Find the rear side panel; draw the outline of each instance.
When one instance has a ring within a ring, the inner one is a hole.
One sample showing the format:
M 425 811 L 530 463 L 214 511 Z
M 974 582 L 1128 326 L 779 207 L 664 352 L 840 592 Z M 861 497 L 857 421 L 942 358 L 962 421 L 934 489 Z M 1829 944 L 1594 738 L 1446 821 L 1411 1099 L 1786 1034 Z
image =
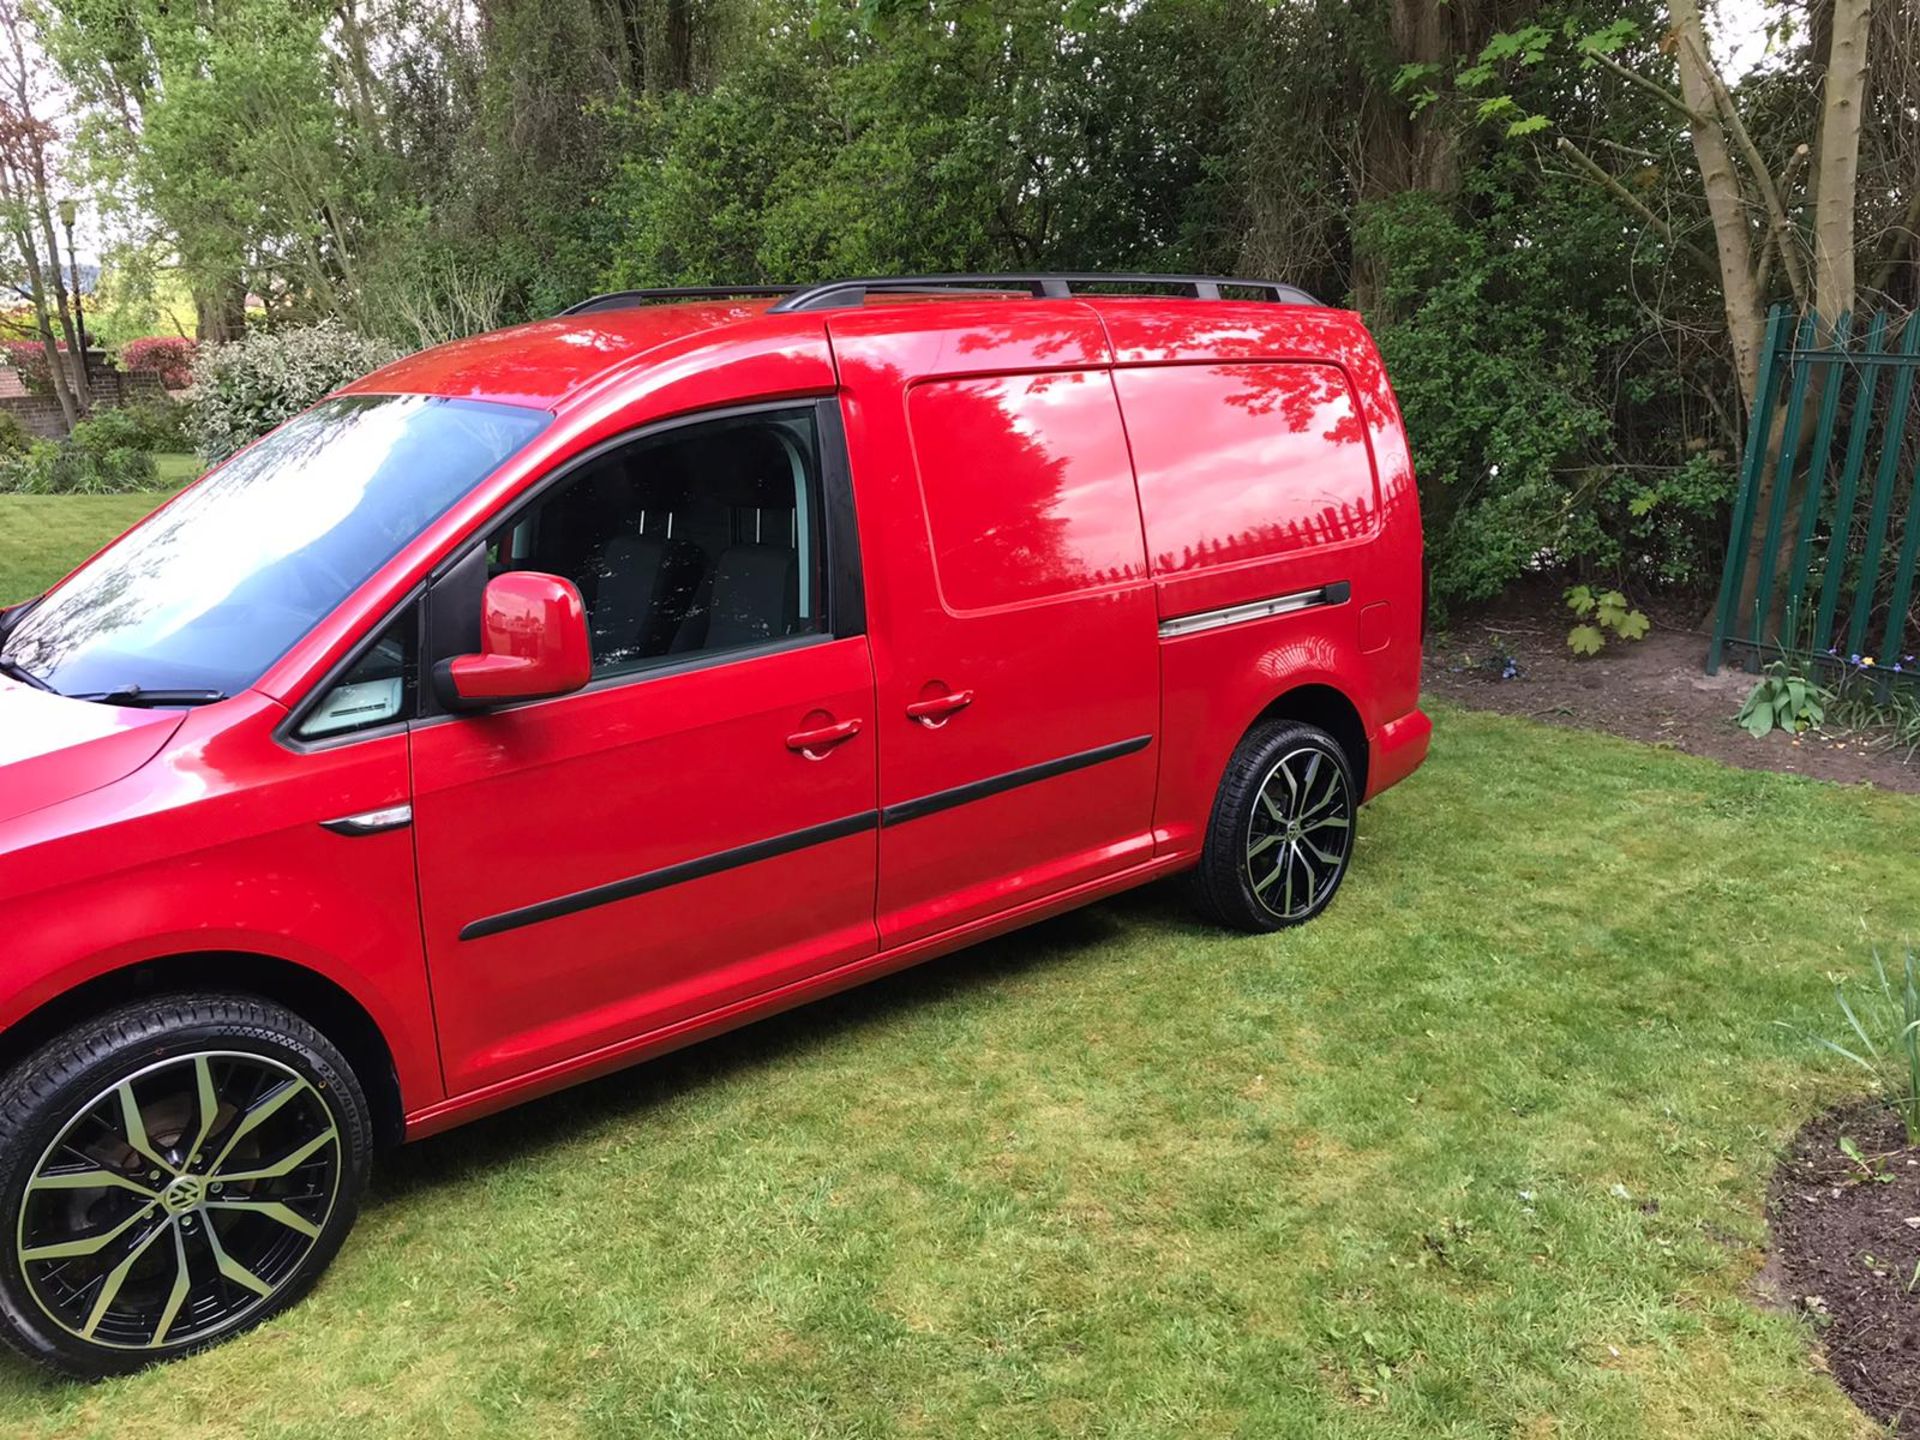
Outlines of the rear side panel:
M 1280 697 L 1303 686 L 1322 686 L 1349 701 L 1367 738 L 1366 789 L 1370 796 L 1410 771 L 1424 753 L 1428 725 L 1417 712 L 1422 542 L 1411 466 L 1398 409 L 1374 347 L 1356 316 L 1330 311 L 1255 305 L 1169 307 L 1134 300 L 1100 303 L 1116 356 L 1115 382 L 1128 426 L 1162 628 L 1163 760 L 1155 826 L 1159 854 L 1196 851 L 1227 759 L 1250 724 Z M 1276 600 L 1286 613 L 1246 619 L 1242 608 Z

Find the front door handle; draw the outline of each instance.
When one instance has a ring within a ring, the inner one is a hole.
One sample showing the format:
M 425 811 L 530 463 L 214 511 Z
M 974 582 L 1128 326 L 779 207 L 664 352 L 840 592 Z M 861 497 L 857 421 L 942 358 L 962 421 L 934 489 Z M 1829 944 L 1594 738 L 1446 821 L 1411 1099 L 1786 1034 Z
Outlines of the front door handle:
M 810 759 L 822 759 L 830 748 L 855 736 L 861 728 L 862 722 L 856 718 L 823 726 L 797 731 L 786 738 L 787 748 L 801 753 Z
M 946 719 L 972 703 L 974 692 L 969 689 L 956 691 L 910 703 L 906 707 L 906 716 L 930 728 L 936 728 L 945 723 Z

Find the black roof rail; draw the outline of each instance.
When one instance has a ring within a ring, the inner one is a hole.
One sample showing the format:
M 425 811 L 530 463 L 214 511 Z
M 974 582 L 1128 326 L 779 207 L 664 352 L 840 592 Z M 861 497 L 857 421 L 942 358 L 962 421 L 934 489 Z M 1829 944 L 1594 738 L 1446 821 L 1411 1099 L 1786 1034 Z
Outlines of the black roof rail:
M 571 316 L 658 302 L 705 299 L 752 298 L 795 295 L 805 287 L 795 285 L 742 285 L 738 286 L 696 286 L 637 289 L 603 293 L 580 301 L 558 312 L 562 316 Z
M 910 294 L 941 293 L 952 290 L 986 292 L 1026 289 L 1034 298 L 1065 298 L 1110 287 L 1153 287 L 1178 290 L 1195 299 L 1221 300 L 1225 289 L 1257 292 L 1252 297 L 1277 303 L 1315 305 L 1320 302 L 1298 287 L 1267 280 L 1193 275 L 1117 272 L 1039 272 L 1010 274 L 953 274 L 845 279 L 793 290 L 771 307 L 772 312 L 816 311 L 862 305 L 871 293 Z

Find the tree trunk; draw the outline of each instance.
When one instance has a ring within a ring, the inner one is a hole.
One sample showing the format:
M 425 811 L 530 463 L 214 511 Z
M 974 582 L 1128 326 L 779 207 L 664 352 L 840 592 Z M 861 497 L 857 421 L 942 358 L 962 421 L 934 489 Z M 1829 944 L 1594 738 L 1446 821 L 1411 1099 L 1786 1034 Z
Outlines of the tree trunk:
M 196 340 L 202 343 L 225 343 L 241 339 L 245 330 L 245 287 L 236 279 L 212 288 L 194 287 L 193 298 L 196 315 Z
M 1760 350 L 1764 327 L 1764 306 L 1757 287 L 1748 210 L 1734 166 L 1728 136 L 1715 111 L 1714 76 L 1701 13 L 1696 0 L 1673 0 L 1670 6 L 1682 97 L 1690 112 L 1691 137 L 1714 230 L 1723 291 L 1724 310 L 1740 391 L 1749 412 L 1755 403 Z
M 1810 187 L 1814 214 L 1812 298 L 1818 337 L 1830 339 L 1839 316 L 1853 309 L 1856 296 L 1855 228 L 1859 155 L 1871 0 L 1831 0 L 1820 17 L 1828 46 Z M 1784 408 L 1775 413 L 1765 440 L 1760 479 L 1755 488 L 1752 526 L 1746 541 L 1746 561 L 1734 624 L 1756 619 L 1758 636 L 1791 647 L 1796 637 L 1786 633 L 1785 596 L 1790 584 L 1793 533 L 1784 527 L 1778 552 L 1765 551 L 1765 518 L 1774 506 L 1779 485 L 1787 485 L 1786 514 L 1799 515 L 1809 487 L 1824 485 L 1825 476 L 1809 474 L 1800 458 L 1810 439 L 1824 384 L 1835 380 L 1818 367 L 1812 372 L 1797 433 L 1788 435 Z M 1755 616 L 1762 579 L 1770 579 L 1767 614 Z M 1790 446 L 1797 461 L 1786 476 L 1779 475 L 1783 451 Z M 1759 399 L 1743 378 L 1749 410 Z M 1753 320 L 1759 324 L 1757 293 Z
M 1856 288 L 1855 225 L 1861 127 L 1864 102 L 1871 0 L 1834 0 L 1831 15 L 1831 36 L 1821 110 L 1820 147 L 1814 158 L 1816 180 L 1814 226 L 1814 307 L 1823 324 L 1829 325 L 1854 305 Z
M 26 270 L 37 332 L 48 361 L 50 379 L 66 429 L 70 432 L 80 415 L 64 369 L 55 334 L 47 312 L 41 259 L 29 229 L 23 219 L 14 236 Z
M 1412 191 L 1451 195 L 1458 182 L 1458 145 L 1451 126 L 1442 119 L 1439 105 L 1426 105 L 1415 114 L 1407 97 L 1377 80 L 1363 100 L 1358 174 L 1353 178 L 1356 197 L 1362 203 Z M 1473 18 L 1444 0 L 1389 0 L 1386 17 L 1387 36 L 1395 64 L 1447 67 L 1456 55 L 1453 25 L 1473 23 Z M 1352 282 L 1355 306 L 1377 324 L 1387 280 L 1380 258 L 1356 255 Z
M 694 26 L 692 14 L 692 0 L 666 0 L 665 17 L 666 87 L 674 92 L 690 89 L 692 81 L 692 57 Z
M 91 390 L 84 349 L 75 324 L 62 271 L 62 259 L 53 227 L 43 169 L 36 162 L 34 178 L 34 198 L 42 236 L 47 252 L 46 270 L 50 275 L 55 314 L 71 360 L 71 380 L 75 406 L 82 417 L 92 409 Z

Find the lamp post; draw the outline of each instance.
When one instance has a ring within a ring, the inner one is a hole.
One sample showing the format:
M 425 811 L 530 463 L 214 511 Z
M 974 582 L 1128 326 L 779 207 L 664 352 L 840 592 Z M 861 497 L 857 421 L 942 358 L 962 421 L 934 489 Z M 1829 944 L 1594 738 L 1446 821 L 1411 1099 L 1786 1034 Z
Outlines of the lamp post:
M 70 281 L 75 307 L 78 355 L 77 362 L 84 378 L 88 345 L 85 328 L 83 300 L 79 283 L 73 235 L 78 209 L 77 201 L 70 197 L 58 201 L 58 212 L 66 234 Z

